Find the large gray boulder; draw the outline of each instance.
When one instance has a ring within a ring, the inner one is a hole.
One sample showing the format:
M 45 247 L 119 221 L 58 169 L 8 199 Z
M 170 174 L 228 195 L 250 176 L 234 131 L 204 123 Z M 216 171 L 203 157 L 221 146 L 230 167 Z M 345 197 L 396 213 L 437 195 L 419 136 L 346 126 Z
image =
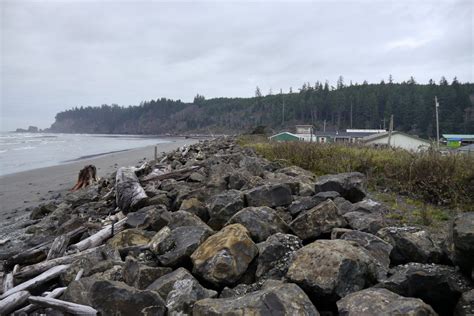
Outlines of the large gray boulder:
M 279 279 L 284 277 L 292 260 L 293 254 L 302 247 L 302 241 L 296 236 L 288 234 L 277 233 L 277 234 L 271 236 L 263 242 L 256 244 L 259 250 L 259 254 L 257 260 L 257 264 L 256 277 L 264 279 L 270 278 L 275 279 Z
M 172 271 L 171 268 L 165 267 L 152 267 L 142 264 L 132 257 L 128 256 L 126 259 L 125 264 L 122 270 L 122 277 L 124 282 L 129 285 L 138 289 L 143 290 L 147 288 L 152 282 L 166 274 L 170 273 Z
M 388 227 L 380 229 L 377 233 L 378 236 L 393 246 L 390 256 L 393 265 L 402 264 L 411 262 L 428 263 L 438 263 L 441 261 L 443 254 L 441 248 L 433 242 L 428 232 L 415 227 Z
M 414 315 L 437 316 L 432 307 L 423 302 L 421 299 L 411 298 L 404 297 L 385 289 L 377 288 L 371 288 L 352 293 L 346 296 L 337 302 L 338 311 L 340 316 L 378 315 L 385 315 L 389 316 L 402 315 Z
M 224 285 L 231 285 L 238 281 L 247 270 L 249 265 L 257 254 L 258 249 L 250 237 L 247 229 L 240 224 L 233 224 L 223 228 L 222 230 L 208 238 L 205 242 L 201 244 L 191 256 L 193 264 L 193 273 L 195 273 L 207 281 L 217 286 Z
M 266 286 L 258 291 L 250 293 L 237 299 L 233 298 L 206 299 L 198 301 L 194 304 L 193 313 L 194 316 L 222 315 L 224 316 L 245 315 L 265 316 L 263 315 L 285 315 L 289 316 L 298 315 L 313 316 L 320 315 L 305 293 L 295 284 L 282 283 Z
M 420 298 L 426 303 L 432 306 L 435 311 L 441 315 L 452 315 L 454 309 L 461 295 L 472 288 L 473 284 L 453 267 L 433 264 L 410 263 L 398 266 L 391 270 L 392 276 L 376 285 L 375 287 L 384 288 L 403 296 Z
M 189 262 L 190 255 L 196 250 L 199 245 L 212 235 L 213 231 L 201 226 L 181 226 L 170 231 L 164 238 L 153 244 L 152 250 L 157 257 L 161 265 L 173 267 L 185 264 L 185 263 Z
M 296 251 L 286 276 L 290 282 L 293 282 L 299 285 L 316 300 L 326 300 L 334 302 L 350 293 L 361 290 L 377 282 L 378 271 L 377 264 L 373 258 L 361 247 L 354 243 L 344 240 L 318 240 Z
M 374 213 L 369 213 L 358 211 L 351 211 L 342 215 L 352 229 L 370 233 L 375 234 L 382 228 L 386 226 L 386 221 L 384 215 L 381 213 L 376 212 Z
M 474 279 L 474 212 L 470 212 L 468 213 L 464 213 L 456 216 L 451 224 L 449 236 L 447 243 L 453 262 L 457 265 L 469 276 Z
M 150 315 L 149 311 L 153 309 L 153 315 L 165 315 L 166 311 L 165 301 L 155 292 L 147 290 L 141 291 L 129 286 L 122 282 L 100 280 L 94 283 L 91 287 L 89 295 L 92 306 L 102 315 Z
M 172 230 L 179 227 L 188 226 L 199 226 L 204 228 L 204 229 L 212 231 L 212 229 L 204 222 L 197 216 L 189 212 L 185 211 L 175 211 L 177 212 L 172 212 L 170 216 L 170 220 L 168 224 L 168 227 Z
M 318 237 L 323 234 L 329 234 L 333 228 L 347 226 L 347 224 L 343 217 L 339 215 L 337 207 L 332 200 L 326 200 L 310 210 L 304 211 L 289 224 L 292 230 L 297 236 L 303 240 L 312 239 Z
M 264 206 L 273 207 L 290 205 L 292 201 L 292 194 L 291 190 L 289 186 L 284 184 L 268 184 L 251 189 L 245 192 L 245 200 L 248 206 Z
M 215 196 L 210 199 L 209 204 L 209 213 L 210 219 L 208 222 L 209 226 L 216 230 L 218 230 L 223 227 L 228 220 L 235 214 L 244 207 L 244 203 L 243 196 L 241 192 L 236 190 L 229 190 Z
M 167 225 L 170 220 L 170 214 L 164 206 L 147 206 L 135 212 L 132 212 L 127 215 L 127 219 L 125 225 L 126 228 L 130 228 L 147 229 L 155 231 L 159 231 L 163 227 Z
M 390 254 L 392 251 L 393 246 L 380 238 L 376 236 L 371 234 L 358 231 L 349 231 L 344 233 L 343 233 L 340 239 L 349 241 L 357 243 L 367 251 L 369 255 L 373 257 L 380 265 L 384 271 L 388 271 L 390 263 Z
M 191 315 L 194 304 L 196 301 L 207 298 L 212 298 L 217 296 L 217 291 L 209 290 L 201 286 L 197 280 L 193 278 L 185 278 L 175 281 L 171 290 L 168 294 L 166 300 L 166 305 L 168 309 L 168 315 Z
M 276 233 L 286 233 L 289 229 L 286 223 L 278 215 L 276 211 L 271 208 L 263 206 L 265 207 L 248 207 L 241 210 L 231 217 L 227 224 L 241 224 L 246 227 L 254 241 L 259 242 L 266 240 L 270 236 Z
M 186 280 L 188 279 L 193 280 L 194 278 L 190 272 L 184 268 L 179 268 L 157 279 L 146 288 L 148 289 L 157 292 L 163 299 L 167 298 L 169 293 L 173 290 L 174 283 L 180 280 Z
M 315 184 L 315 193 L 327 191 L 335 191 L 339 193 L 346 199 L 353 203 L 361 201 L 366 195 L 366 177 L 362 173 L 356 172 L 351 172 L 349 173 L 344 173 L 328 175 L 322 176 L 318 178 Z

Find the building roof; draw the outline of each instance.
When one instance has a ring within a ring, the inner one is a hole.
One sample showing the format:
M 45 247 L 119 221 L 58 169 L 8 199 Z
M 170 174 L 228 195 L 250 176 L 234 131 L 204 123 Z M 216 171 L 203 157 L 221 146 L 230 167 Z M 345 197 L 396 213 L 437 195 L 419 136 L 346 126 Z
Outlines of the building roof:
M 356 138 L 360 138 L 375 134 L 372 132 L 353 132 L 333 131 L 326 131 L 328 132 L 320 131 L 315 131 L 314 130 L 313 135 L 321 137 L 330 137 L 335 138 L 333 137 L 347 138 L 351 137 Z
M 390 132 L 384 132 L 386 133 L 382 133 L 374 134 L 370 135 L 363 138 L 362 139 L 363 142 L 366 142 L 376 140 L 381 138 L 388 137 L 389 133 Z M 428 140 L 420 138 L 414 135 L 412 135 L 405 133 L 397 131 L 395 131 L 391 133 L 393 135 L 397 134 L 412 138 L 430 144 L 432 143 Z
M 269 138 L 273 138 L 283 134 L 285 134 L 298 138 L 300 138 L 300 136 L 299 136 L 296 134 L 295 134 L 288 132 L 282 132 L 278 133 L 269 137 Z
M 442 137 L 449 140 L 474 140 L 474 134 L 442 134 Z

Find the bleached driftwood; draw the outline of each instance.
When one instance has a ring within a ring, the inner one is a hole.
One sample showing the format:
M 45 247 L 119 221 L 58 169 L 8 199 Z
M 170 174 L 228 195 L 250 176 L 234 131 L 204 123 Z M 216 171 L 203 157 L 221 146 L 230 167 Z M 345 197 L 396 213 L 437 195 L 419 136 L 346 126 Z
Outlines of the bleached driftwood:
M 27 315 L 32 312 L 41 307 L 35 304 L 30 304 L 28 305 L 15 311 L 14 314 L 16 316 L 16 315 L 20 316 Z M 57 288 L 50 292 L 46 292 L 41 295 L 44 297 L 51 298 L 55 298 L 59 297 L 64 293 L 67 288 L 68 287 L 59 287 L 61 288 Z
M 155 181 L 168 179 L 172 179 L 181 180 L 186 178 L 194 171 L 200 168 L 202 166 L 197 165 L 193 166 L 166 173 L 148 178 L 142 180 L 141 182 L 144 183 L 151 181 Z
M 68 302 L 52 298 L 40 297 L 36 296 L 32 296 L 27 299 L 32 303 L 39 305 L 43 307 L 47 307 L 59 310 L 70 314 L 77 315 L 97 315 L 97 310 L 89 306 Z
M 85 269 L 81 268 L 76 275 L 74 279 L 74 281 L 79 281 L 81 278 L 84 272 L 84 270 Z
M 124 225 L 127 219 L 127 216 L 114 224 L 105 226 L 103 229 L 89 237 L 70 247 L 73 250 L 81 251 L 101 245 L 106 240 L 124 229 Z
M 3 293 L 7 292 L 9 290 L 14 287 L 14 274 L 16 274 L 19 269 L 20 268 L 18 264 L 17 264 L 10 273 L 6 274 L 5 277 L 3 281 Z
M 20 284 L 14 287 L 3 293 L 0 297 L 1 300 L 15 293 L 25 290 L 29 290 L 33 289 L 46 282 L 58 276 L 62 273 L 69 268 L 69 265 L 59 265 L 52 268 L 42 273 L 34 278 Z
M 127 212 L 138 209 L 144 206 L 148 197 L 140 183 L 136 173 L 137 168 L 133 167 L 123 167 L 118 169 L 116 177 L 115 189 L 116 193 L 116 204 L 122 211 Z
M 22 290 L 24 291 L 19 291 L 1 300 L 0 301 L 0 315 L 7 315 L 19 307 L 23 305 L 27 301 L 30 294 L 28 291 Z
M 69 264 L 78 259 L 84 256 L 90 255 L 95 252 L 102 258 L 101 250 L 104 247 L 100 246 L 80 252 L 50 260 L 41 262 L 33 265 L 23 267 L 14 275 L 15 279 L 27 279 L 39 274 L 58 265 Z
M 57 258 L 63 256 L 69 243 L 70 238 L 66 235 L 62 235 L 57 237 L 56 237 L 52 244 L 47 256 L 46 260 L 49 260 Z

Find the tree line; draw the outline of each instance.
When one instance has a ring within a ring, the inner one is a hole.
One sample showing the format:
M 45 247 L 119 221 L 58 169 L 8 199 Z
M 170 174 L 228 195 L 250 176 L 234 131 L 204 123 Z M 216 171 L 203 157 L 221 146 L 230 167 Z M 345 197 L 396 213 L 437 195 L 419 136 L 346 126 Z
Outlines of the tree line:
M 296 92 L 291 87 L 289 92 L 263 95 L 260 88 L 256 87 L 255 96 L 250 98 L 216 98 L 208 99 L 198 94 L 191 103 L 163 98 L 155 100 L 145 101 L 136 106 L 103 105 L 99 107 L 77 107 L 58 113 L 50 130 L 56 132 L 94 133 L 163 134 L 194 133 L 238 133 L 250 131 L 259 126 L 265 126 L 269 132 L 290 130 L 297 124 L 313 124 L 316 129 L 341 130 L 348 128 L 388 128 L 389 118 L 394 115 L 394 129 L 429 138 L 436 136 L 435 106 L 435 95 L 439 102 L 440 133 L 474 133 L 474 83 L 461 83 L 455 78 L 449 83 L 444 77 L 437 83 L 432 80 L 427 84 L 418 84 L 412 76 L 409 80 L 395 84 L 392 79 L 375 84 L 363 83 L 345 83 L 341 76 L 335 86 L 330 86 L 329 82 L 304 83 Z

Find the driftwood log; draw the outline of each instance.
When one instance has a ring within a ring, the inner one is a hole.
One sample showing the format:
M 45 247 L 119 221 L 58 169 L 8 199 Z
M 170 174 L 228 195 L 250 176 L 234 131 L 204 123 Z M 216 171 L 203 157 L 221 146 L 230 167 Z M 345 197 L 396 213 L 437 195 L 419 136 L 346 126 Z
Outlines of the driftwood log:
M 0 297 L 2 299 L 7 297 L 17 292 L 25 290 L 29 290 L 33 289 L 46 282 L 53 279 L 58 276 L 62 273 L 69 268 L 69 265 L 60 265 L 52 268 L 46 271 L 32 279 L 31 279 L 16 286 L 3 293 Z
M 50 269 L 58 265 L 69 264 L 78 259 L 84 256 L 87 256 L 96 253 L 97 257 L 103 258 L 102 252 L 103 246 L 99 246 L 94 248 L 85 250 L 86 251 L 76 253 L 69 255 L 46 261 L 41 262 L 33 265 L 23 267 L 14 275 L 15 279 L 27 279 L 33 277 Z
M 16 316 L 16 315 L 20 316 L 27 315 L 32 312 L 41 307 L 35 304 L 30 304 L 28 305 L 15 311 L 14 315 Z M 46 292 L 42 294 L 43 297 L 51 298 L 55 298 L 59 297 L 64 293 L 67 288 L 68 287 L 59 287 L 61 288 L 57 288 L 50 292 Z
M 106 240 L 124 229 L 124 225 L 127 219 L 127 216 L 114 224 L 108 225 L 98 232 L 74 245 L 70 246 L 71 250 L 83 251 L 87 249 L 95 247 L 101 245 Z
M 68 302 L 52 298 L 32 296 L 27 299 L 31 302 L 30 303 L 39 305 L 43 307 L 47 307 L 62 311 L 70 314 L 77 315 L 97 315 L 97 310 L 89 306 Z
M 5 298 L 0 301 L 0 315 L 7 315 L 19 307 L 23 305 L 27 301 L 30 294 L 28 291 L 22 290 L 24 291 L 19 291 Z
M 116 191 L 116 204 L 124 213 L 128 213 L 130 211 L 138 209 L 144 206 L 147 200 L 147 196 L 144 190 L 140 184 L 139 180 L 135 172 L 138 169 L 134 167 L 122 167 L 117 170 L 115 187 Z
M 144 179 L 140 182 L 145 183 L 146 183 L 150 181 L 155 181 L 168 179 L 172 179 L 181 180 L 187 178 L 193 172 L 201 167 L 200 165 L 195 165 L 197 166 L 193 166 L 186 168 L 185 168 L 170 172 Z
M 61 235 L 61 236 L 56 237 L 52 244 L 50 249 L 49 250 L 46 260 L 50 260 L 53 259 L 63 256 L 65 252 L 70 240 L 69 236 L 65 235 Z
M 88 186 L 93 183 L 93 182 L 98 181 L 97 174 L 97 170 L 95 166 L 93 165 L 88 165 L 81 169 L 79 173 L 77 182 L 73 188 L 72 187 L 71 191 L 75 191 Z

